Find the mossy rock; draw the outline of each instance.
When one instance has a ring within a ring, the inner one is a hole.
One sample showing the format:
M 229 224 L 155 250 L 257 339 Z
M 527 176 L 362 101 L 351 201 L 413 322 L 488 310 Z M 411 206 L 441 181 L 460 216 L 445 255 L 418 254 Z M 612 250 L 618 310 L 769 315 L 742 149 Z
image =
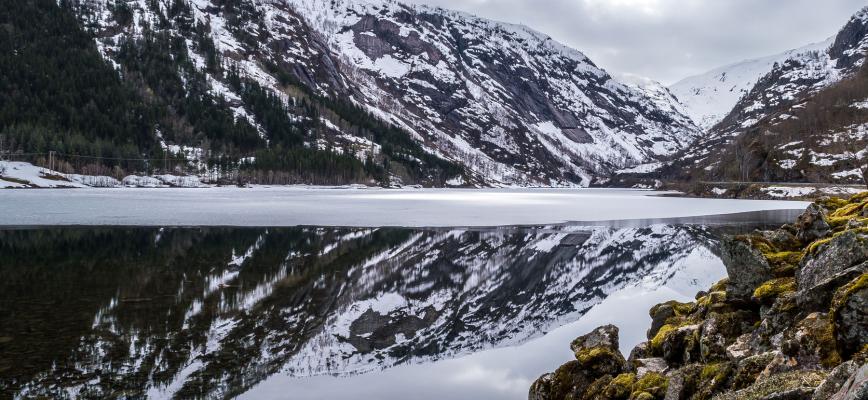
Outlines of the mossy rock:
M 779 296 L 785 293 L 791 293 L 795 292 L 797 288 L 795 277 L 787 277 L 785 278 L 778 278 L 767 281 L 755 289 L 752 296 L 753 300 L 763 303 L 771 303 Z
M 657 399 L 663 399 L 665 396 L 668 384 L 668 380 L 664 375 L 654 372 L 650 372 L 635 382 L 630 399 L 640 399 L 644 398 Z M 652 397 L 647 397 L 648 394 Z
M 847 358 L 868 346 L 868 273 L 864 273 L 837 290 L 834 294 L 830 311 L 830 317 L 832 324 L 833 335 L 836 341 L 840 354 Z
M 792 371 L 774 375 L 758 381 L 752 385 L 744 389 L 732 392 L 728 392 L 714 397 L 715 400 L 759 400 L 764 399 L 775 394 L 791 392 L 801 389 L 809 392 L 821 384 L 827 375 L 823 372 L 815 371 Z
M 624 373 L 617 376 L 609 382 L 608 386 L 604 390 L 600 399 L 609 400 L 625 400 L 629 398 L 633 391 L 633 387 L 635 382 L 635 374 L 631 373 Z
M 574 398 L 574 393 L 582 392 L 594 381 L 588 377 L 583 367 L 578 361 L 569 361 L 557 369 L 550 377 L 549 388 L 550 399 L 555 400 L 559 399 Z
M 577 360 L 588 374 L 593 377 L 598 377 L 604 375 L 616 375 L 622 372 L 626 369 L 626 361 L 623 356 L 616 350 L 606 347 L 599 347 L 579 349 L 575 355 Z
M 841 363 L 841 357 L 837 350 L 837 346 L 833 331 L 833 327 L 828 314 L 821 313 L 812 313 L 797 323 L 795 327 L 785 332 L 781 347 L 782 353 L 790 357 L 795 357 L 803 368 L 807 368 L 813 365 L 819 368 L 831 368 Z
M 732 388 L 735 390 L 739 390 L 747 387 L 755 383 L 761 372 L 765 369 L 778 353 L 774 351 L 769 352 L 748 357 L 740 361 L 736 369 L 732 384 Z
M 696 392 L 692 398 L 695 399 L 707 399 L 726 388 L 730 380 L 733 370 L 732 363 L 728 362 L 720 362 L 718 363 L 708 364 L 704 365 L 697 379 Z
M 647 338 L 651 339 L 656 336 L 660 329 L 665 325 L 684 325 L 689 321 L 688 316 L 696 310 L 697 304 L 692 302 L 688 303 L 682 303 L 675 301 L 670 301 L 658 304 L 652 307 L 649 311 L 649 315 L 652 319 L 652 324 L 647 333 Z
M 611 375 L 606 375 L 597 379 L 589 385 L 582 395 L 581 400 L 599 400 L 604 398 L 604 391 L 609 385 L 613 379 Z
M 714 292 L 719 291 L 726 292 L 727 287 L 730 281 L 728 277 L 726 277 L 717 282 L 713 285 L 711 287 L 709 291 L 710 292 Z

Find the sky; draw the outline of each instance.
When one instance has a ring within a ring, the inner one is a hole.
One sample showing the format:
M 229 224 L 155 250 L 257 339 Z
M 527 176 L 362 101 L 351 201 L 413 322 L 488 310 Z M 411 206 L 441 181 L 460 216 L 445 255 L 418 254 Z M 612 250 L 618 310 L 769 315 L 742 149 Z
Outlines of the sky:
M 824 40 L 833 35 L 846 23 L 850 16 L 868 4 L 867 0 L 407 0 L 411 2 L 464 11 L 490 19 L 527 25 L 583 52 L 599 66 L 614 74 L 629 74 L 649 77 L 666 84 L 725 65 L 743 60 L 771 55 Z

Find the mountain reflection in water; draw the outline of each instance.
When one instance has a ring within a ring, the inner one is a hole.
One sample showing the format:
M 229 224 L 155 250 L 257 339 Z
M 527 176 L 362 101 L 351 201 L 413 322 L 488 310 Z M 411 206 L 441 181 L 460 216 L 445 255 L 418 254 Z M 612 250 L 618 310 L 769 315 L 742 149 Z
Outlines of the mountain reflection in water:
M 242 229 L 228 228 L 69 228 L 0 230 L 0 397 L 45 395 L 55 398 L 158 397 L 232 397 L 276 373 L 294 377 L 362 374 L 406 363 L 425 363 L 493 348 L 520 344 L 578 318 L 613 292 L 638 283 L 661 286 L 682 268 L 688 255 L 716 259 L 717 240 L 723 232 L 750 230 L 750 226 L 726 227 L 657 225 L 627 228 L 563 226 L 485 229 L 317 228 Z

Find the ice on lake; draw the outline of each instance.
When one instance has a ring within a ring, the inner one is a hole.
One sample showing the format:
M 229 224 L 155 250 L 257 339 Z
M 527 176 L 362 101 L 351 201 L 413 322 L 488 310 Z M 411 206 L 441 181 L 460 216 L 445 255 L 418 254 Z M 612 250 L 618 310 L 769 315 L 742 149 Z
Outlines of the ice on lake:
M 304 225 L 369 227 L 386 226 L 427 227 L 520 225 L 643 219 L 649 220 L 753 212 L 768 210 L 802 210 L 808 205 L 804 202 L 707 199 L 665 196 L 672 193 L 639 190 L 595 189 L 413 189 L 398 190 L 286 187 L 276 188 L 258 188 L 150 189 L 34 190 L 0 190 L 0 225 L 13 226 L 72 225 L 173 226 L 300 226 Z

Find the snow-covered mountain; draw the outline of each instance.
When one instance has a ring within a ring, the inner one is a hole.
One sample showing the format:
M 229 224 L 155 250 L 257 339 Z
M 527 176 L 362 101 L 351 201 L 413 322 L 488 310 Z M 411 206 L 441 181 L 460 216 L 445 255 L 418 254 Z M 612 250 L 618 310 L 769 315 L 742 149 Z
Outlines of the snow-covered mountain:
M 651 180 L 718 182 L 722 181 L 863 183 L 862 172 L 865 145 L 868 141 L 868 109 L 864 105 L 868 95 L 868 68 L 864 65 L 868 46 L 868 6 L 852 16 L 835 36 L 824 42 L 770 57 L 732 65 L 681 82 L 670 88 L 684 105 L 687 113 L 708 129 L 706 134 L 668 162 L 651 164 L 623 170 L 615 180 L 619 184 L 646 184 Z
M 129 231 L 107 238 L 105 231 L 53 232 L 53 243 L 62 242 L 85 250 L 97 242 L 108 251 L 133 245 L 143 249 L 136 259 L 119 266 L 113 261 L 93 261 L 82 251 L 44 251 L 45 238 L 25 231 L 4 236 L 10 254 L 42 252 L 33 263 L 54 265 L 46 262 L 62 257 L 69 267 L 52 279 L 88 293 L 87 302 L 70 304 L 84 319 L 64 334 L 73 345 L 35 357 L 48 362 L 16 372 L 20 396 L 109 397 L 122 387 L 126 395 L 162 398 L 201 396 L 228 399 L 278 371 L 293 376 L 357 374 L 399 365 L 449 358 L 489 348 L 520 344 L 564 323 L 573 321 L 612 293 L 631 284 L 653 289 L 665 284 L 686 294 L 712 283 L 699 280 L 671 282 L 680 270 L 699 267 L 689 275 L 717 279 L 723 272 L 714 250 L 719 233 L 701 227 L 659 226 L 623 228 L 559 226 L 486 230 L 458 229 L 438 230 L 313 228 L 233 230 L 162 229 Z M 101 273 L 103 284 L 93 287 L 78 282 L 87 277 L 75 265 Z M 18 268 L 7 271 L 5 276 L 16 279 Z
M 670 86 L 670 90 L 684 107 L 687 115 L 691 117 L 703 130 L 709 130 L 727 116 L 741 98 L 749 93 L 759 80 L 771 71 L 776 64 L 780 64 L 806 53 L 826 50 L 830 47 L 834 38 L 824 41 L 770 56 L 742 61 L 714 69 L 705 73 L 686 78 Z
M 606 178 L 613 170 L 661 160 L 683 149 L 699 135 L 699 130 L 670 96 L 622 84 L 581 53 L 529 28 L 486 20 L 468 14 L 386 0 L 238 0 L 230 5 L 210 0 L 193 0 L 188 3 L 193 24 L 205 24 L 219 54 L 241 72 L 291 103 L 300 99 L 299 90 L 286 87 L 302 85 L 320 96 L 346 98 L 385 121 L 404 130 L 428 153 L 464 166 L 472 184 L 583 185 Z M 80 0 L 92 10 L 80 13 L 86 27 L 98 33 L 99 47 L 110 61 L 118 51 L 117 44 L 123 37 L 139 37 L 147 28 L 183 34 L 183 25 L 167 17 L 173 10 L 167 3 L 138 0 L 126 2 L 133 10 L 132 24 L 120 27 L 112 8 L 115 0 Z M 327 134 L 321 135 L 315 145 L 365 157 L 380 150 L 368 137 L 359 137 L 331 112 L 321 112 Z M 209 71 L 202 48 L 188 37 L 186 46 L 197 66 L 206 73 L 213 92 L 227 98 L 237 115 L 260 127 L 262 123 L 239 93 L 228 84 L 226 74 Z

